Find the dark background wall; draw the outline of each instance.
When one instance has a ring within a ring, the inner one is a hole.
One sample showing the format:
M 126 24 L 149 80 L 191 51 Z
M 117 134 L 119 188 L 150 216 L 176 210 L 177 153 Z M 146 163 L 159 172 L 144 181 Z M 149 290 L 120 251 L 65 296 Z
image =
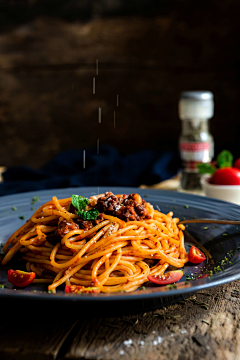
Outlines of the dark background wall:
M 238 3 L 233 0 L 218 1 L 214 0 L 203 1 L 103 0 L 60 1 L 52 0 L 0 1 L 0 165 L 26 164 L 35 167 L 41 166 L 61 150 L 96 146 L 98 137 L 101 145 L 107 143 L 115 146 L 124 154 L 147 148 L 177 151 L 181 124 L 177 114 L 177 105 L 179 93 L 184 90 L 195 89 L 211 90 L 215 96 L 215 115 L 211 122 L 211 130 L 215 138 L 216 152 L 226 148 L 232 150 L 235 156 L 240 156 L 239 136 L 240 132 L 240 93 L 239 20 Z M 99 75 L 96 79 L 96 95 L 92 95 L 92 79 L 95 74 L 95 60 L 99 59 Z M 102 124 L 98 124 L 98 106 L 103 108 Z M 113 114 L 116 110 L 116 129 L 113 125 Z M 116 94 L 119 94 L 119 108 L 116 107 Z

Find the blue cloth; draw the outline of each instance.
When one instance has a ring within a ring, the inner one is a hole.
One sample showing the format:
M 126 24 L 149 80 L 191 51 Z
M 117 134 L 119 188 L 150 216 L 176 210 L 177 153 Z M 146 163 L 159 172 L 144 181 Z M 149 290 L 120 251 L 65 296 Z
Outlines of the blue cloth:
M 179 160 L 176 154 L 171 152 L 160 152 L 152 150 L 145 150 L 122 157 L 116 149 L 110 146 L 102 146 L 100 149 L 100 154 L 96 155 L 96 149 L 86 149 L 86 166 L 83 170 L 83 150 L 71 150 L 60 153 L 41 169 L 34 169 L 24 166 L 17 166 L 9 168 L 3 175 L 4 182 L 0 184 L 0 195 L 6 195 L 15 193 L 45 189 L 85 186 L 131 186 L 136 187 L 142 184 L 153 184 L 169 178 L 175 175 L 179 168 Z

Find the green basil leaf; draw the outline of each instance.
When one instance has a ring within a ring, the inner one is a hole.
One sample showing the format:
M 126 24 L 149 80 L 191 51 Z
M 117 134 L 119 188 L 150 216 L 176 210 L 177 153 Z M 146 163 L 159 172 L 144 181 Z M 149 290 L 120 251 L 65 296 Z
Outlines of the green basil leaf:
M 219 168 L 233 167 L 232 166 L 233 160 L 233 156 L 230 151 L 224 150 L 218 155 L 217 160 L 217 164 Z
M 77 211 L 80 211 L 85 210 L 86 206 L 88 205 L 89 201 L 87 198 L 80 196 L 76 195 L 72 195 L 71 198 L 72 205 L 76 208 Z
M 77 211 L 77 215 L 83 220 L 95 220 L 97 217 L 99 213 L 99 211 L 97 209 L 93 208 L 91 210 L 87 211 Z
M 216 169 L 215 167 L 208 163 L 199 163 L 201 164 L 197 164 L 197 168 L 199 173 L 202 174 L 209 174 L 213 175 L 215 173 Z
M 78 196 L 73 194 L 71 197 L 71 201 L 73 206 L 77 209 L 78 209 Z

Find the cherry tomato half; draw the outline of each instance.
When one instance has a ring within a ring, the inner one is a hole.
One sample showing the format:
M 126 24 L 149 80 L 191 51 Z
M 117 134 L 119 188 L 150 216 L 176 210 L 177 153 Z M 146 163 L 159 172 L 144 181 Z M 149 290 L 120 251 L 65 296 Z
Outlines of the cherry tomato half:
M 214 174 L 212 178 L 212 183 L 218 185 L 240 185 L 240 170 L 236 168 L 220 168 L 222 169 L 218 169 Z
M 236 160 L 234 164 L 234 167 L 240 169 L 240 158 Z
M 206 261 L 206 257 L 203 252 L 200 251 L 197 247 L 193 246 L 192 245 L 188 255 L 189 257 L 189 262 L 196 264 L 198 264 L 204 261 L 205 259 Z
M 88 287 L 73 285 L 66 285 L 65 288 L 65 292 L 68 293 L 100 293 L 100 289 L 96 287 Z
M 166 273 L 161 276 L 148 276 L 148 280 L 156 284 L 163 285 L 171 284 L 176 282 L 181 279 L 183 275 L 183 271 L 181 270 L 177 270 L 173 271 L 170 271 Z
M 35 277 L 35 273 L 33 272 L 26 272 L 18 270 L 8 270 L 8 281 L 15 286 L 20 287 L 25 287 L 31 283 L 34 279 Z
M 200 279 L 210 276 L 209 275 L 209 274 L 205 274 L 199 277 L 197 278 Z

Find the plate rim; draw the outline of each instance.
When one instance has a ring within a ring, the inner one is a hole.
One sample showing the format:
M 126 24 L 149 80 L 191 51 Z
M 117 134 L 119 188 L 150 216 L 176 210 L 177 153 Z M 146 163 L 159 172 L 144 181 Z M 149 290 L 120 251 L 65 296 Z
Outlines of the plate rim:
M 210 279 L 211 281 L 204 279 L 195 280 L 196 283 L 190 287 L 179 288 L 170 290 L 161 290 L 157 287 L 153 288 L 157 290 L 148 293 L 148 290 L 137 290 L 132 293 L 125 293 L 121 294 L 117 293 L 94 295 L 96 294 L 85 294 L 81 296 L 74 294 L 68 294 L 62 293 L 52 294 L 36 292 L 31 292 L 8 289 L 0 289 L 0 298 L 36 299 L 61 301 L 79 301 L 83 302 L 88 301 L 94 302 L 98 301 L 102 302 L 111 301 L 121 301 L 144 300 L 156 298 L 190 294 L 197 291 L 221 285 L 240 279 L 240 270 L 238 273 L 239 264 L 237 263 L 230 268 L 236 270 L 236 272 L 228 276 L 226 271 L 223 275 L 216 279 Z M 57 195 L 63 192 L 94 192 L 96 193 L 102 189 L 103 192 L 108 191 L 121 191 L 126 190 L 126 193 L 133 192 L 138 192 L 147 194 L 163 196 L 163 198 L 175 199 L 174 203 L 180 205 L 187 197 L 187 202 L 191 199 L 200 200 L 200 203 L 207 203 L 222 205 L 232 209 L 238 210 L 240 216 L 240 206 L 236 204 L 217 199 L 189 193 L 166 190 L 131 187 L 109 186 L 91 186 L 87 187 L 82 187 L 59 188 L 51 189 L 46 189 L 1 196 L 0 200 L 4 200 L 3 202 L 8 204 L 12 202 L 12 199 L 30 198 L 34 196 L 47 196 L 51 194 L 51 196 Z M 0 204 L 0 211 L 2 207 L 2 204 Z

